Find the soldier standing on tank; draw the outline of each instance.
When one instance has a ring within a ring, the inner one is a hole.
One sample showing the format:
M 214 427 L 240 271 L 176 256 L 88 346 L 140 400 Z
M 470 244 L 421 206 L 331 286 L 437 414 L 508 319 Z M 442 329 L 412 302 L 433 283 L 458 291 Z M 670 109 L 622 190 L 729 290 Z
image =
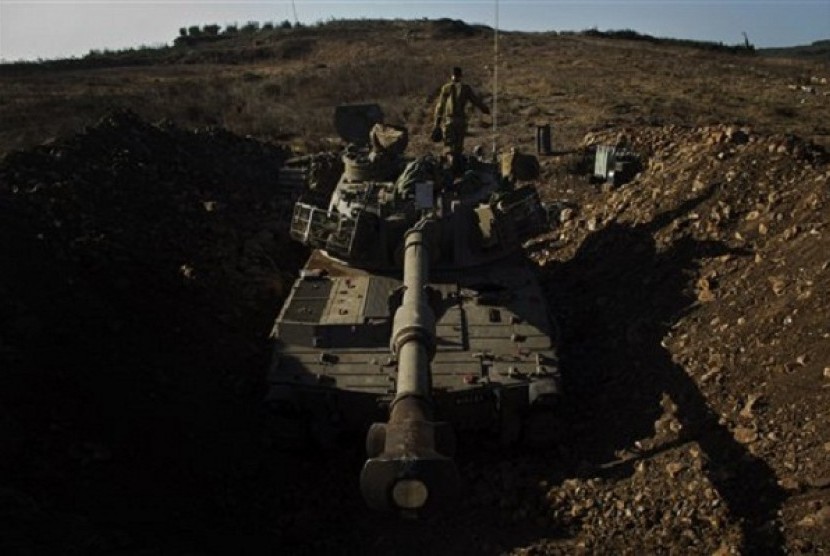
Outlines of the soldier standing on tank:
M 467 129 L 466 107 L 469 102 L 485 114 L 490 114 L 490 109 L 476 94 L 470 85 L 461 82 L 462 72 L 461 67 L 454 67 L 452 71 L 451 80 L 442 86 L 435 111 L 435 124 L 433 130 L 433 137 L 437 136 L 439 128 L 443 135 L 443 142 L 445 146 L 445 151 L 450 157 L 453 169 L 459 171 L 463 149 L 463 144 Z

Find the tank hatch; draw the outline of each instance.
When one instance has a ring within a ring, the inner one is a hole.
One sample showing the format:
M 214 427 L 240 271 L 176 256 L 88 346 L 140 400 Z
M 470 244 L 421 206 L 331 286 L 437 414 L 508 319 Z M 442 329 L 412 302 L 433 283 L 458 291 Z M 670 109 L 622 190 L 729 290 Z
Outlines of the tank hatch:
M 390 293 L 399 284 L 396 280 L 383 277 L 353 276 L 329 278 L 306 277 L 296 283 L 276 324 L 273 336 L 281 339 L 284 343 L 319 349 L 388 348 L 388 335 L 390 326 L 390 315 L 387 301 Z
M 370 138 L 370 131 L 375 124 L 382 123 L 384 117 L 381 108 L 376 104 L 360 104 L 356 105 L 340 105 L 335 108 L 335 128 L 340 138 L 347 142 L 362 146 L 368 145 Z

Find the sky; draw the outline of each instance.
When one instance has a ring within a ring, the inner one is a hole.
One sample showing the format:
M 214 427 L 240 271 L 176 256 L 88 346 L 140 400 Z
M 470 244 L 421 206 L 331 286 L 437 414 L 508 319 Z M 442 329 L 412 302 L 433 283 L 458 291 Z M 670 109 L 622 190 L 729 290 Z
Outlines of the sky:
M 494 26 L 497 4 L 499 29 L 519 31 L 553 31 L 590 29 L 611 30 L 629 29 L 655 36 L 712 41 L 733 44 L 743 43 L 743 31 L 757 47 L 795 46 L 830 38 L 830 0 L 498 0 L 377 0 L 371 1 L 267 0 L 0 0 L 0 60 L 6 61 L 60 58 L 85 55 L 92 49 L 113 49 L 170 44 L 180 28 L 195 25 L 296 20 L 308 24 L 334 19 L 380 18 L 385 19 L 450 18 Z

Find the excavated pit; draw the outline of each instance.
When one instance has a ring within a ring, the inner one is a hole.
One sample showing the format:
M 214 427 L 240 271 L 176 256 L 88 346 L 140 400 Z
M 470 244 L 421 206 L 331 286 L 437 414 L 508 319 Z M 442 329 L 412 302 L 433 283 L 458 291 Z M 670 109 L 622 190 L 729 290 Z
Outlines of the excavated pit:
M 259 406 L 270 325 L 305 253 L 287 240 L 287 204 L 275 186 L 286 151 L 219 130 L 188 131 L 119 113 L 67 140 L 7 156 L 0 166 L 0 258 L 11 263 L 0 266 L 0 386 L 3 481 L 0 532 L 5 553 L 340 553 L 655 553 L 671 551 L 706 554 L 816 552 L 830 548 L 826 495 L 830 468 L 828 352 L 828 166 L 825 152 L 793 137 L 764 136 L 732 127 L 643 127 L 590 134 L 582 145 L 624 142 L 644 156 L 643 172 L 620 188 L 598 188 L 568 173 L 574 166 L 566 156 L 544 158 L 540 189 L 549 200 L 567 201 L 557 230 L 528 246 L 563 328 L 563 368 L 570 388 L 563 414 L 569 431 L 560 447 L 538 452 L 465 445 L 459 461 L 464 482 L 461 505 L 451 515 L 413 524 L 365 510 L 356 483 L 363 456 L 360 446 L 332 454 L 283 452 L 272 446 L 268 419 Z

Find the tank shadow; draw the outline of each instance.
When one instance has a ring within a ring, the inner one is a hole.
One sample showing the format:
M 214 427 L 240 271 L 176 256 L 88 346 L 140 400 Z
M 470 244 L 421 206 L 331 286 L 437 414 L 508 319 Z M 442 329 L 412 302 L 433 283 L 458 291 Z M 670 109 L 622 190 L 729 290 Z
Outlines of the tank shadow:
M 674 324 L 698 302 L 692 288 L 703 259 L 727 254 L 744 255 L 719 242 L 683 238 L 662 249 L 655 244 L 654 233 L 710 196 L 711 190 L 675 209 L 661 214 L 648 223 L 636 225 L 613 223 L 588 237 L 571 260 L 549 264 L 544 273 L 552 305 L 563 325 L 562 368 L 568 389 L 566 418 L 575 432 L 568 446 L 572 458 L 613 477 L 626 476 L 639 458 L 695 441 L 708 461 L 704 473 L 728 506 L 730 516 L 740 527 L 743 539 L 742 553 L 783 553 L 782 538 L 776 515 L 784 496 L 774 471 L 732 436 L 686 369 L 676 363 L 661 343 Z M 655 436 L 655 423 L 668 402 L 682 427 L 674 441 L 635 447 L 635 442 Z M 641 453 L 620 466 L 609 465 L 620 451 Z

